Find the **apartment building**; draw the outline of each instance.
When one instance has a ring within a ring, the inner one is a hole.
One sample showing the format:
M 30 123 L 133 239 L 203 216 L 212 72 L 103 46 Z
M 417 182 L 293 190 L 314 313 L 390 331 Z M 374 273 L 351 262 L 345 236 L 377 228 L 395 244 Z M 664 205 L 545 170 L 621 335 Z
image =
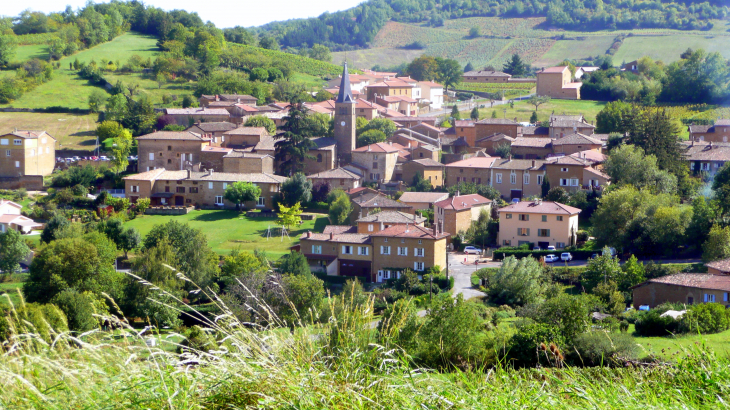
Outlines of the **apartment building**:
M 492 201 L 477 194 L 465 195 L 458 195 L 439 201 L 434 204 L 434 214 L 435 224 L 443 228 L 444 231 L 456 234 L 467 231 L 471 225 L 472 221 L 476 221 L 483 210 L 491 214 Z
M 544 165 L 545 160 L 529 160 L 506 158 L 507 159 L 499 158 L 495 160 L 490 169 L 489 178 L 490 184 L 498 190 L 503 198 L 514 199 L 520 199 L 526 197 L 541 195 L 541 187 L 545 172 Z
M 144 135 L 136 138 L 138 145 L 138 171 L 148 171 L 156 169 L 183 170 L 202 161 L 201 153 L 204 146 L 208 146 L 210 139 L 201 137 L 203 135 L 190 131 L 159 131 Z
M 535 201 L 524 201 L 499 209 L 499 226 L 498 243 L 502 246 L 519 246 L 523 244 L 528 244 L 538 246 L 543 249 L 552 246 L 559 248 L 574 245 L 576 241 L 578 228 L 578 215 L 582 210 L 556 202 L 537 200 Z
M 445 169 L 446 176 L 445 181 L 445 186 L 453 186 L 463 182 L 467 182 L 487 185 L 490 181 L 489 177 L 491 166 L 498 158 L 483 156 L 475 156 L 466 159 L 446 164 Z
M 0 135 L 0 177 L 6 177 L 21 178 L 29 176 L 46 176 L 51 174 L 55 166 L 55 139 L 45 131 L 13 130 L 15 131 Z
M 423 226 L 427 218 L 418 215 L 397 211 L 382 211 L 365 216 L 364 216 L 356 220 L 357 232 L 363 234 L 371 234 L 376 233 L 395 225 L 408 225 Z
M 398 161 L 399 152 L 401 147 L 400 145 L 387 143 L 377 143 L 358 148 L 352 151 L 352 162 L 357 164 L 363 168 L 365 172 L 363 176 L 364 182 L 388 182 L 392 180 L 394 175 L 395 167 Z

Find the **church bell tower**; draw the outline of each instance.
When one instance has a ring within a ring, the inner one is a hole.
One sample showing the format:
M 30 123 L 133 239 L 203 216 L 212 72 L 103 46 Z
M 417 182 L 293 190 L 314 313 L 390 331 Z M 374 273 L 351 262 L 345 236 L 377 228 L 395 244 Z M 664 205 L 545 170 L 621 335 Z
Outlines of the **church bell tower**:
M 337 146 L 337 153 L 341 166 L 351 162 L 351 153 L 356 147 L 356 102 L 352 95 L 348 71 L 346 62 L 345 61 L 339 92 L 335 104 L 335 117 L 334 135 Z

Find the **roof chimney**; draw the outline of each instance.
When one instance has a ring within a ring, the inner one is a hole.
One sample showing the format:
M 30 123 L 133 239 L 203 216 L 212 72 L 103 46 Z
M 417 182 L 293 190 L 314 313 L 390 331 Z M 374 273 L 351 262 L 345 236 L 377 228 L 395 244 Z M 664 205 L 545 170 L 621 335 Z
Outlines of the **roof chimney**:
M 535 168 L 536 166 L 536 160 L 532 160 L 532 168 Z
M 330 232 L 330 240 L 333 240 L 334 238 L 334 233 L 332 232 Z
M 191 170 L 189 169 L 185 170 L 188 172 L 186 172 L 187 176 L 187 179 L 190 179 L 191 177 Z
M 438 232 L 438 222 L 435 222 L 433 228 L 433 235 L 436 236 L 437 236 Z
M 311 238 L 312 234 L 312 233 L 311 231 L 307 231 L 306 237 L 309 238 Z
M 512 157 L 511 153 L 508 157 L 508 161 L 511 162 L 512 161 Z

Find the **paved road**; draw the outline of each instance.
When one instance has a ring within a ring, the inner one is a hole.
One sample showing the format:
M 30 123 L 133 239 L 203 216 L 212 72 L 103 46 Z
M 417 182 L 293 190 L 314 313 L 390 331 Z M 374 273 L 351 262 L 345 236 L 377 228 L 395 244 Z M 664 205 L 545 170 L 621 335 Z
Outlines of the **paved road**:
M 463 254 L 452 253 L 448 254 L 449 262 L 449 274 L 453 276 L 455 280 L 454 287 L 452 291 L 454 295 L 463 294 L 465 300 L 474 297 L 484 296 L 484 293 L 476 289 L 472 288 L 471 281 L 471 275 L 479 268 L 488 267 L 484 264 L 479 264 L 478 267 L 472 263 L 468 264 L 464 264 L 465 258 Z M 474 259 L 473 255 L 470 260 L 471 261 L 475 260 Z

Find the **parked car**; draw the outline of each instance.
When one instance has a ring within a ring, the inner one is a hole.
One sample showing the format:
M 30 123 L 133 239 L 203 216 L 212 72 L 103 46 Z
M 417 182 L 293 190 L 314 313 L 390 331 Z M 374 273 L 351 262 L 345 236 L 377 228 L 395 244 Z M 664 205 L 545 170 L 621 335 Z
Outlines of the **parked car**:
M 538 246 L 536 246 L 531 250 L 535 251 L 539 251 L 543 250 Z
M 599 255 L 598 253 L 594 253 L 593 255 L 592 253 L 591 259 L 594 259 L 598 257 Z
M 561 254 L 560 259 L 563 261 L 570 261 L 574 258 L 572 256 L 569 252 L 565 252 Z
M 520 202 L 521 201 L 517 198 L 513 198 L 515 199 L 512 199 L 511 203 L 516 204 Z
M 546 249 L 546 250 L 551 251 L 556 251 L 556 247 L 554 246 L 548 246 Z
M 466 246 L 464 250 L 464 254 L 481 254 L 481 252 L 482 252 L 480 248 L 472 246 Z
M 100 160 L 103 161 L 107 161 L 110 159 L 106 156 L 100 156 Z
M 546 263 L 550 263 L 555 262 L 559 260 L 558 256 L 553 254 L 550 254 L 545 256 L 544 261 Z

